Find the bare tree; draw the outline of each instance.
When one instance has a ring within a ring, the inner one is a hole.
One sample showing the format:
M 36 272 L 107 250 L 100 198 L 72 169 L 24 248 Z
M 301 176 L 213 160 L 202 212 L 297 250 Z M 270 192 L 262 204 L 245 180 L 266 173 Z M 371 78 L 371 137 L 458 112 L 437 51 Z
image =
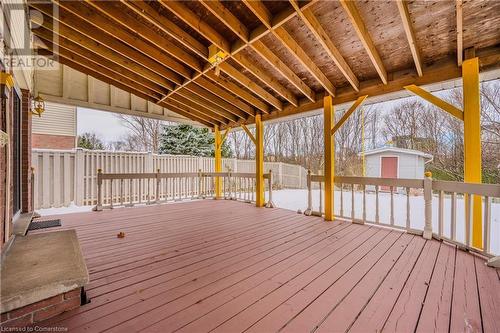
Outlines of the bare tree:
M 163 127 L 166 123 L 160 120 L 136 116 L 118 114 L 117 116 L 125 127 L 129 129 L 131 133 L 129 137 L 126 138 L 124 147 L 134 148 L 134 150 L 150 151 L 154 153 L 158 153 L 161 133 Z M 134 141 L 138 144 L 129 144 Z

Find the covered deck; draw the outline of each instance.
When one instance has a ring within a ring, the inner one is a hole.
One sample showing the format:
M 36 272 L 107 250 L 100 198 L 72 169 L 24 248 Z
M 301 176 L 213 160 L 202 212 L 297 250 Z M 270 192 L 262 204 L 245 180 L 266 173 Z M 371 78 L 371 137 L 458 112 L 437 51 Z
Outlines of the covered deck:
M 63 229 L 76 229 L 90 275 L 90 283 L 86 288 L 90 303 L 51 319 L 43 325 L 65 327 L 72 331 L 100 332 L 106 330 L 118 332 L 146 331 L 223 332 L 277 332 L 342 331 L 365 332 L 383 331 L 412 332 L 448 331 L 491 332 L 498 330 L 498 314 L 500 310 L 500 271 L 485 265 L 485 259 L 442 242 L 383 227 L 355 224 L 339 220 L 328 222 L 319 217 L 309 217 L 279 208 L 266 209 L 230 200 L 198 200 L 189 202 L 107 210 L 99 212 L 60 215 Z M 125 238 L 116 238 L 119 232 L 125 232 Z

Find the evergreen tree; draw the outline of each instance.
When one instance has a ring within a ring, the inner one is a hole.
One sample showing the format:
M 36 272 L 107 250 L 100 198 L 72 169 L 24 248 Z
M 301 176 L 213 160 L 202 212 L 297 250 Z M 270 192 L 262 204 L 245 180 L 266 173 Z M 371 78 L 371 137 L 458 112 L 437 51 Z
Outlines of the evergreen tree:
M 87 132 L 78 136 L 78 140 L 77 147 L 92 150 L 104 150 L 105 148 L 103 141 L 96 133 Z
M 214 134 L 207 128 L 200 128 L 189 125 L 182 124 L 178 125 L 170 125 L 164 126 L 159 151 L 164 154 L 200 156 L 205 157 L 213 157 L 215 153 L 214 144 Z M 222 157 L 232 157 L 232 153 L 230 147 L 226 141 L 222 144 Z

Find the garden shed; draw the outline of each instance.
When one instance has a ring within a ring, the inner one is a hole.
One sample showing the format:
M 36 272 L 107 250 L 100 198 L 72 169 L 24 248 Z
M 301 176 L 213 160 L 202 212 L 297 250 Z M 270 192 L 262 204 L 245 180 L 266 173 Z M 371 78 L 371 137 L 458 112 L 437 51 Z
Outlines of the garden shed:
M 425 164 L 432 161 L 433 156 L 422 151 L 392 147 L 384 147 L 382 148 L 374 149 L 365 152 L 365 158 L 366 176 L 369 177 L 396 178 L 419 179 L 424 179 Z

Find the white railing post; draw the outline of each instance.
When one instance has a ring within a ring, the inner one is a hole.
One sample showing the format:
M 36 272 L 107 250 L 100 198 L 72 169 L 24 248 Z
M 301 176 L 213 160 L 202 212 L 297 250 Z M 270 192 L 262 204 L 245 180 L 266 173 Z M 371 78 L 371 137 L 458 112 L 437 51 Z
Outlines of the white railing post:
M 425 224 L 423 234 L 424 239 L 432 239 L 432 173 L 426 171 L 424 181 L 424 190 L 425 212 Z
M 155 176 L 156 178 L 156 201 L 154 202 L 159 203 L 160 201 L 160 176 L 159 178 L 160 169 L 158 168 Z
M 76 148 L 74 165 L 75 169 L 74 173 L 75 177 L 74 184 L 74 191 L 75 205 L 80 206 L 84 205 L 84 178 L 85 174 L 84 165 L 84 152 L 82 148 Z
M 308 216 L 312 215 L 312 187 L 311 176 L 311 172 L 309 169 L 307 172 L 307 181 L 308 199 L 308 206 L 306 210 L 304 212 L 305 215 Z
M 102 169 L 98 169 L 97 172 L 97 204 L 94 209 L 96 211 L 102 211 L 102 182 L 103 184 L 102 175 Z
M 272 199 L 272 195 L 273 177 L 272 171 L 270 168 L 269 173 L 268 184 L 269 190 L 269 194 L 268 201 L 266 205 L 266 208 L 273 208 L 275 207 L 273 202 Z

